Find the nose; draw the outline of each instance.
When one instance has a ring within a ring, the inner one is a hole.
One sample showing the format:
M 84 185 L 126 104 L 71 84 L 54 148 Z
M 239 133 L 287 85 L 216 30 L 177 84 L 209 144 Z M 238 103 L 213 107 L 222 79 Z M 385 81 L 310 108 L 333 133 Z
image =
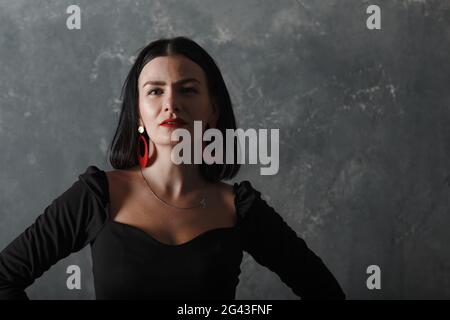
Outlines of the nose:
M 166 112 L 179 112 L 180 110 L 178 103 L 179 103 L 177 96 L 176 98 L 176 94 L 172 89 L 166 96 L 165 102 L 164 100 L 163 103 L 163 110 Z

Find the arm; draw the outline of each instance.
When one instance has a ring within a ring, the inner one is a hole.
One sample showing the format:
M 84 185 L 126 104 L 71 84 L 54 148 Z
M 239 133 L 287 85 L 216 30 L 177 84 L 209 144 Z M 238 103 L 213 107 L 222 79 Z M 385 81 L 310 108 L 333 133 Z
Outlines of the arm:
M 101 227 L 104 216 L 99 215 L 104 205 L 99 197 L 94 196 L 86 181 L 80 179 L 51 203 L 37 219 L 34 223 L 9 244 L 0 254 L 0 299 L 28 299 L 24 290 L 53 265 L 73 252 L 79 251 L 90 242 Z M 87 176 L 88 178 L 92 180 L 94 176 Z
M 251 187 L 250 183 L 245 181 L 248 197 L 252 197 L 248 209 L 243 213 L 244 217 L 242 222 L 244 230 L 244 249 L 260 264 L 268 268 L 279 276 L 283 282 L 291 288 L 295 294 L 304 299 L 345 299 L 345 295 L 337 281 L 319 257 L 312 251 L 308 247 L 304 240 L 297 235 L 295 231 L 290 228 L 278 213 L 261 198 L 260 193 Z

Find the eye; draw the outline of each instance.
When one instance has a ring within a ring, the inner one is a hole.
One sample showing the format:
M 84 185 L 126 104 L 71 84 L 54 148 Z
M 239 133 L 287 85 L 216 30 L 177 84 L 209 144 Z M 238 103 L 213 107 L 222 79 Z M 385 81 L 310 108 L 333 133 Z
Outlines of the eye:
M 185 87 L 181 89 L 182 92 L 189 93 L 197 93 L 197 90 L 193 87 Z
M 157 88 L 150 90 L 148 93 L 148 95 L 155 95 L 151 93 L 157 92 L 161 92 L 162 90 L 158 88 Z

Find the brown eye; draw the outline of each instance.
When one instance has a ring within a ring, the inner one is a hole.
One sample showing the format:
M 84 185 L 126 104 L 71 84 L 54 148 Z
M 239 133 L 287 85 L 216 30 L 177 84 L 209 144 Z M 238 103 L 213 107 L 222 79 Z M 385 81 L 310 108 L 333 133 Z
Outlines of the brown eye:
M 182 92 L 189 93 L 196 93 L 197 91 L 195 88 L 191 87 L 184 87 L 183 89 L 182 87 Z
M 155 95 L 151 93 L 157 92 L 161 92 L 162 90 L 158 88 L 157 88 L 150 90 L 148 93 L 148 95 Z

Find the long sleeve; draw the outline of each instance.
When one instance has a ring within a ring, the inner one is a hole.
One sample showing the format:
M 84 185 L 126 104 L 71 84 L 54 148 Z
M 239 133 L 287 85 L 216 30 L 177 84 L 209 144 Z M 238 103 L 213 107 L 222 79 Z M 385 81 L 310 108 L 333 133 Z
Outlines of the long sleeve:
M 243 181 L 237 188 L 238 192 L 237 199 L 238 216 L 241 220 L 243 249 L 251 255 L 257 263 L 266 267 L 277 274 L 285 284 L 291 288 L 293 292 L 304 300 L 309 299 L 345 299 L 345 294 L 335 278 L 319 257 L 309 249 L 305 241 L 297 235 L 295 231 L 290 228 L 279 214 L 261 198 L 260 192 L 254 189 L 248 181 Z
M 105 182 L 96 166 L 90 166 L 71 187 L 54 200 L 44 210 L 31 225 L 8 245 L 0 254 L 0 299 L 28 299 L 24 290 L 53 265 L 73 252 L 79 251 L 90 242 L 101 228 L 106 217 L 105 206 Z

